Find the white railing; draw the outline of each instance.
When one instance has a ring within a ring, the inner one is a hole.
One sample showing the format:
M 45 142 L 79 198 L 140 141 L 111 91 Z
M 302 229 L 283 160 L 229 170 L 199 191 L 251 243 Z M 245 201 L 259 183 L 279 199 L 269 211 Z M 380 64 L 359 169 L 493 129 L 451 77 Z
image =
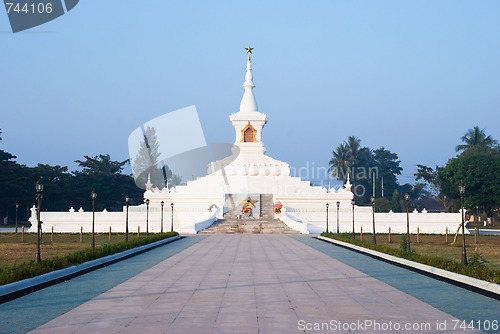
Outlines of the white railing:
M 287 213 L 285 208 L 283 207 L 281 212 L 279 215 L 275 215 L 276 218 L 281 220 L 284 223 L 290 228 L 297 231 L 302 233 L 303 234 L 309 234 L 308 226 L 307 225 L 307 221 L 301 222 L 294 219 Z

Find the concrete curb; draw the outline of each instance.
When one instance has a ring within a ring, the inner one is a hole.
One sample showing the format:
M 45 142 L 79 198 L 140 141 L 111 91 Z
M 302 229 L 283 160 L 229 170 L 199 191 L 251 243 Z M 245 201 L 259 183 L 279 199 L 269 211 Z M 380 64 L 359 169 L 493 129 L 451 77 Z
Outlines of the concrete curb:
M 27 279 L 0 286 L 0 304 L 17 298 L 27 294 L 75 277 L 111 264 L 139 254 L 147 251 L 167 243 L 183 238 L 184 237 L 179 235 L 145 245 L 97 259 L 86 262 L 78 265 L 62 269 Z
M 393 264 L 413 270 L 438 279 L 443 280 L 455 285 L 486 295 L 495 299 L 500 300 L 500 285 L 449 271 L 412 261 L 387 254 L 330 238 L 319 236 L 315 238 L 328 242 L 374 257 Z

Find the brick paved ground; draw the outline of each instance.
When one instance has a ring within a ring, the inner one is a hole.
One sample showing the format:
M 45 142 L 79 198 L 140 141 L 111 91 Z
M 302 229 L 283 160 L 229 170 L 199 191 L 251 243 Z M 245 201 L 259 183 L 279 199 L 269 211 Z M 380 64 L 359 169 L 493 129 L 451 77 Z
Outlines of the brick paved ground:
M 455 318 L 381 281 L 371 277 L 287 235 L 266 235 L 240 234 L 236 235 L 213 235 L 174 255 L 117 286 L 36 329 L 32 333 L 242 333 L 278 333 L 321 332 L 304 328 L 316 324 L 328 323 L 332 320 L 351 324 L 352 333 L 373 332 L 373 327 L 358 327 L 358 321 L 375 321 L 381 326 L 397 326 L 430 324 L 430 330 L 398 331 L 408 333 L 436 332 L 436 322 L 446 322 L 450 333 Z M 392 332 L 382 327 L 380 333 Z M 350 331 L 344 330 L 328 332 L 345 333 Z

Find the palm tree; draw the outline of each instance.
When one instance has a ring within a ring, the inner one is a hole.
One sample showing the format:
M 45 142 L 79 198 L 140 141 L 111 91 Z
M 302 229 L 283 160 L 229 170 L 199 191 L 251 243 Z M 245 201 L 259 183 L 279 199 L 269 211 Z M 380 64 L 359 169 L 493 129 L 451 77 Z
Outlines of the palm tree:
M 354 136 L 349 136 L 347 141 L 344 144 L 346 147 L 348 151 L 348 158 L 350 166 L 350 169 L 353 174 L 355 173 L 354 169 L 359 166 L 358 165 L 358 156 L 360 148 L 360 144 L 361 140 L 358 138 Z
M 349 152 L 349 159 L 352 163 L 356 163 L 358 153 L 360 148 L 360 144 L 361 140 L 358 138 L 354 136 L 349 136 L 347 141 L 345 142 L 345 146 L 346 146 Z
M 329 163 L 329 167 L 328 171 L 332 173 L 333 177 L 335 177 L 339 180 L 343 180 L 348 172 L 350 172 L 349 153 L 347 146 L 343 143 L 337 147 L 335 151 L 332 152 L 333 156 Z
M 487 147 L 491 148 L 497 144 L 497 141 L 488 136 L 484 133 L 484 129 L 481 130 L 477 125 L 473 128 L 468 130 L 465 135 L 460 138 L 465 144 L 460 145 L 456 146 L 456 152 L 466 150 L 477 147 Z

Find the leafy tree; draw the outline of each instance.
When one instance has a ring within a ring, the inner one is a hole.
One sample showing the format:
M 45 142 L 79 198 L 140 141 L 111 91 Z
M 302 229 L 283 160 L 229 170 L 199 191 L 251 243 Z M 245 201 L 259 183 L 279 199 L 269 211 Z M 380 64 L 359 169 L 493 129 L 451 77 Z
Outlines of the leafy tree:
M 442 191 L 448 198 L 459 200 L 458 184 L 462 182 L 465 184 L 466 190 L 464 201 L 465 208 L 473 210 L 476 206 L 483 207 L 490 218 L 493 214 L 493 211 L 500 206 L 500 153 L 496 150 L 486 147 L 476 147 L 468 149 L 458 156 L 449 160 L 444 168 L 438 168 L 438 177 Z
M 71 206 L 76 209 L 82 207 L 86 210 L 91 210 L 91 200 L 90 193 L 94 190 L 98 195 L 95 205 L 97 210 L 108 209 L 106 210 L 120 211 L 125 204 L 124 201 L 126 194 L 131 198 L 131 204 L 137 205 L 143 203 L 143 191 L 136 186 L 133 179 L 130 175 L 118 174 L 103 174 L 105 173 L 89 174 L 79 173 L 72 178 L 70 184 L 72 191 L 72 195 L 70 198 L 70 202 L 67 206 L 66 210 Z
M 120 162 L 116 161 L 111 161 L 110 154 L 99 154 L 99 155 L 92 157 L 86 155 L 84 156 L 85 160 L 78 160 L 74 161 L 83 169 L 82 173 L 87 174 L 95 174 L 99 173 L 110 174 L 115 174 L 120 173 L 123 169 L 124 165 L 130 161 L 128 159 L 124 161 Z
M 398 190 L 394 190 L 392 197 L 392 203 L 391 201 L 393 213 L 394 212 L 401 212 L 402 207 L 401 204 L 401 199 Z
M 372 174 L 370 172 L 373 167 L 373 152 L 370 148 L 364 147 L 357 152 L 356 165 L 356 169 L 352 171 L 353 176 L 355 180 L 370 179 Z
M 374 157 L 373 152 L 370 148 L 364 147 L 358 151 L 357 156 L 356 168 L 353 171 L 353 178 L 355 183 L 354 190 L 354 194 L 356 202 L 362 204 L 366 204 L 370 202 L 370 198 L 372 194 L 372 172 L 375 168 L 373 158 Z
M 449 211 L 451 203 L 441 189 L 441 185 L 438 177 L 438 173 L 439 167 L 433 168 L 423 165 L 417 164 L 417 173 L 414 174 L 416 181 L 423 180 L 430 188 L 432 192 L 432 195 L 442 203 L 446 211 Z
M 356 202 L 364 205 L 370 201 L 373 177 L 372 172 L 375 172 L 377 196 L 381 196 L 381 185 L 383 179 L 385 192 L 390 194 L 399 187 L 397 176 L 401 174 L 400 162 L 397 155 L 384 148 L 373 150 L 367 147 L 361 147 L 361 140 L 354 136 L 349 136 L 347 140 L 341 144 L 332 152 L 333 156 L 329 163 L 329 171 L 335 177 L 340 180 L 344 180 L 349 172 L 353 183 L 353 189 Z
M 25 195 L 28 177 L 24 172 L 25 167 L 15 162 L 16 156 L 3 150 L 0 150 L 0 222 L 3 217 L 9 216 L 9 212 L 13 214 L 16 204 L 19 204 L 21 209 L 20 213 L 23 217 L 24 209 L 25 207 L 29 206 L 30 200 Z M 0 128 L 0 140 L 2 140 L 1 136 L 2 132 Z
M 384 192 L 390 194 L 399 188 L 399 184 L 396 176 L 401 174 L 402 169 L 400 166 L 400 162 L 402 162 L 398 160 L 398 155 L 384 148 L 373 150 L 374 154 L 373 161 L 374 159 L 374 165 L 377 169 L 378 174 L 376 178 L 376 182 L 377 196 L 381 196 L 382 182 L 382 178 L 384 183 Z
M 1 150 L 0 151 L 0 163 L 5 163 L 10 161 L 16 158 L 18 158 L 17 157 L 5 151 Z
M 124 203 L 125 194 L 129 196 L 133 204 L 142 204 L 143 191 L 136 187 L 132 177 L 121 173 L 128 160 L 122 161 L 112 161 L 109 154 L 101 154 L 94 157 L 84 156 L 85 159 L 76 161 L 83 170 L 70 173 L 66 166 L 52 166 L 44 164 L 39 164 L 35 167 L 28 167 L 15 162 L 16 156 L 0 149 L 0 217 L 15 216 L 15 206 L 19 203 L 19 217 L 25 217 L 25 213 L 29 214 L 26 210 L 36 204 L 35 182 L 40 181 L 44 186 L 42 210 L 61 211 L 67 211 L 72 205 L 75 209 L 82 207 L 86 210 L 92 210 L 90 193 L 93 189 L 99 194 L 96 203 L 96 209 L 121 210 Z
M 427 185 L 424 183 L 419 183 L 417 182 L 412 188 L 410 192 L 409 193 L 411 198 L 415 200 L 417 200 L 433 198 L 432 194 L 426 190 Z
M 348 151 L 348 155 L 349 171 L 351 175 L 351 179 L 353 184 L 354 195 L 357 202 L 362 202 L 366 203 L 369 199 L 368 192 L 371 175 L 371 171 L 373 168 L 373 151 L 369 148 L 365 147 L 361 147 L 361 140 L 354 136 L 349 136 L 347 140 L 344 144 Z
M 480 129 L 476 126 L 473 128 L 468 130 L 465 135 L 460 138 L 464 143 L 456 147 L 457 152 L 479 147 L 486 148 L 492 148 L 497 145 L 497 141 L 492 139 L 490 136 L 486 136 L 484 129 Z
M 129 160 L 121 161 L 112 161 L 109 154 L 101 154 L 94 157 L 84 156 L 85 160 L 77 160 L 76 162 L 83 168 L 83 172 L 73 172 L 74 177 L 70 179 L 68 187 L 72 190 L 68 207 L 72 206 L 76 208 L 81 206 L 86 210 L 91 209 L 91 203 L 90 194 L 93 190 L 97 192 L 98 198 L 96 201 L 96 210 L 100 210 L 104 209 L 111 210 L 120 210 L 124 204 L 124 199 L 127 194 L 136 205 L 142 203 L 142 190 L 136 187 L 134 180 L 130 175 L 121 174 L 122 169 Z
M 33 197 L 27 196 L 27 189 L 33 189 L 34 191 L 34 184 L 29 188 L 30 175 L 26 171 L 26 167 L 18 164 L 13 160 L 17 157 L 3 150 L 0 150 L 0 218 L 8 216 L 14 212 L 16 204 L 19 204 L 22 209 L 21 214 L 23 214 L 25 208 L 31 204 Z
M 390 201 L 386 198 L 380 198 L 382 197 L 375 199 L 375 211 L 378 212 L 389 212 L 392 208 L 391 201 Z
M 62 210 L 68 210 L 70 206 L 70 200 L 73 196 L 74 191 L 79 189 L 73 189 L 70 182 L 72 175 L 68 171 L 68 167 L 56 165 L 57 166 L 51 166 L 47 164 L 39 164 L 35 167 L 26 169 L 30 176 L 29 177 L 28 193 L 34 197 L 34 186 L 35 182 L 39 181 L 44 184 L 43 201 L 43 210 L 55 211 Z

